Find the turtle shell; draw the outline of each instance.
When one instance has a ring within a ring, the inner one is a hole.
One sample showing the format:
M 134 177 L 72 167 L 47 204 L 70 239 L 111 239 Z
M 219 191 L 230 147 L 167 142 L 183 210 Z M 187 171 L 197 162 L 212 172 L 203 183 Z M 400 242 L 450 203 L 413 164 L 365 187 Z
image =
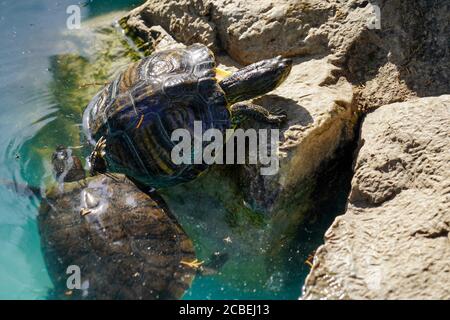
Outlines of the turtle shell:
M 110 171 L 123 173 L 146 185 L 157 187 L 164 187 L 191 180 L 207 168 L 207 164 L 198 161 L 194 164 L 196 156 L 195 151 L 190 155 L 192 161 L 187 164 L 175 164 L 171 158 L 172 149 L 179 142 L 171 140 L 172 133 L 177 129 L 187 129 L 194 138 L 194 121 L 201 121 L 203 134 L 208 129 L 215 128 L 223 132 L 230 127 L 230 115 L 228 111 L 226 98 L 215 77 L 215 55 L 204 45 L 196 44 L 185 48 L 160 51 L 131 65 L 92 99 L 84 114 L 84 126 L 92 143 L 104 136 L 106 140 L 106 160 Z
M 55 286 L 54 297 L 65 297 L 79 299 L 176 299 L 181 297 L 194 278 L 195 270 L 182 264 L 181 261 L 191 262 L 195 259 L 194 247 L 191 241 L 160 199 L 154 199 L 141 191 L 122 175 L 113 178 L 102 175 L 56 186 L 48 191 L 39 211 L 38 220 L 45 260 L 51 277 Z M 71 264 L 80 267 L 81 290 L 69 290 L 66 283 L 69 276 L 66 272 Z

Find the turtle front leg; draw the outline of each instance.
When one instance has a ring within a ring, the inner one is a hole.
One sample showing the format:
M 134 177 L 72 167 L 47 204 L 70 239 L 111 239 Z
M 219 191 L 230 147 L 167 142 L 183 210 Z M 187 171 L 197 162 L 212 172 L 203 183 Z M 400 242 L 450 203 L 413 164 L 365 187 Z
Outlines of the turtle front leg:
M 275 124 L 279 125 L 286 121 L 286 115 L 281 111 L 274 113 L 269 112 L 268 110 L 261 106 L 251 103 L 240 102 L 242 103 L 237 103 L 232 105 L 230 109 L 231 115 L 234 122 L 239 122 L 243 118 L 251 118 L 260 121 L 272 124 Z
M 91 176 L 95 175 L 97 173 L 105 173 L 107 168 L 107 165 L 105 157 L 106 141 L 106 139 L 102 136 L 97 142 L 92 153 L 91 154 L 89 158 L 90 168 L 90 172 Z

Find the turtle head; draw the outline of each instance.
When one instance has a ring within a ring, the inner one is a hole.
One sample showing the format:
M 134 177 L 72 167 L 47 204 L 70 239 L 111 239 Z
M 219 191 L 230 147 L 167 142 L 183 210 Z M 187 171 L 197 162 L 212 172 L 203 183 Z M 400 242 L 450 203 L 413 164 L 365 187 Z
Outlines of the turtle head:
M 71 149 L 61 145 L 56 148 L 56 150 L 52 156 L 52 163 L 55 176 L 58 181 L 65 182 L 77 181 L 85 178 L 85 171 L 79 158 L 73 155 Z
M 283 58 L 279 56 L 274 58 L 260 61 L 247 66 L 239 70 L 230 76 L 222 80 L 219 84 L 226 94 L 227 99 L 230 104 L 254 98 L 267 93 L 273 90 L 281 84 L 286 79 L 290 72 L 292 67 L 292 60 Z

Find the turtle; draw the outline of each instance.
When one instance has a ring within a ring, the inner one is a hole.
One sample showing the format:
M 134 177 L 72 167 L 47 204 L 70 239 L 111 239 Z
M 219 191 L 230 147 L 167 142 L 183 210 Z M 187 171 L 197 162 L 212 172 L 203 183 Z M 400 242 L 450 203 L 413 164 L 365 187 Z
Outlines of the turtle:
M 292 60 L 280 56 L 251 64 L 233 73 L 217 68 L 214 53 L 203 44 L 194 44 L 187 47 L 169 49 L 156 52 L 130 65 L 95 95 L 86 108 L 83 115 L 83 127 L 89 142 L 95 147 L 90 156 L 91 173 L 98 172 L 115 172 L 124 174 L 137 183 L 157 189 L 168 187 L 193 180 L 210 166 L 202 161 L 196 161 L 195 151 L 191 156 L 191 162 L 179 164 L 172 161 L 171 152 L 177 142 L 171 139 L 173 132 L 177 129 L 186 129 L 194 137 L 194 121 L 200 121 L 202 125 L 202 133 L 213 128 L 225 133 L 227 129 L 239 126 L 243 119 L 250 118 L 278 125 L 287 119 L 282 111 L 271 113 L 261 106 L 245 101 L 272 91 L 287 78 L 292 67 Z M 203 143 L 204 148 L 208 142 Z
M 57 148 L 52 157 L 52 162 L 57 183 L 46 191 L 39 209 L 38 224 L 45 261 L 55 287 L 49 297 L 56 298 L 85 299 L 179 299 L 189 287 L 196 274 L 214 274 L 227 260 L 226 254 L 216 254 L 206 265 L 196 258 L 194 247 L 192 242 L 162 199 L 156 193 L 149 195 L 137 188 L 128 178 L 120 174 L 99 174 L 88 178 L 79 158 L 73 155 L 71 150 L 62 146 Z M 80 273 L 79 288 L 72 289 L 67 287 L 69 266 L 78 266 Z

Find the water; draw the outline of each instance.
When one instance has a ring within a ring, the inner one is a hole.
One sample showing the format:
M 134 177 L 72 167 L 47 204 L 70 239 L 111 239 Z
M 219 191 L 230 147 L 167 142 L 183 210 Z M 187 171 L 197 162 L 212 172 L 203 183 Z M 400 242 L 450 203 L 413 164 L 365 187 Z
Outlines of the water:
M 78 148 L 82 143 L 80 129 L 82 109 L 99 87 L 87 87 L 79 94 L 77 88 L 85 83 L 97 81 L 105 81 L 126 62 L 140 58 L 130 52 L 111 52 L 115 46 L 109 33 L 121 31 L 107 29 L 90 43 L 85 43 L 90 34 L 72 34 L 66 29 L 66 8 L 75 1 L 28 0 L 24 1 L 7 0 L 0 3 L 0 127 L 2 131 L 0 138 L 0 237 L 0 299 L 46 299 L 52 286 L 41 251 L 36 219 L 39 200 L 27 186 L 43 189 L 51 180 L 50 155 L 59 143 Z M 239 275 L 234 276 L 236 281 L 230 282 L 220 277 L 198 277 L 184 298 L 189 299 L 237 299 L 241 298 L 294 299 L 300 295 L 302 283 L 309 269 L 303 262 L 308 254 L 321 243 L 323 234 L 337 208 L 320 207 L 327 213 L 328 218 L 300 228 L 298 240 L 290 247 L 285 270 L 281 273 L 275 272 L 264 285 L 265 290 L 253 289 L 244 281 L 239 281 Z M 134 0 L 108 1 L 86 1 L 81 3 L 82 23 L 98 16 L 121 10 L 128 10 L 143 2 Z M 114 60 L 103 69 L 92 63 L 96 56 L 92 54 L 95 50 L 105 52 L 101 59 Z M 88 149 L 74 149 L 80 156 L 87 157 Z M 345 189 L 339 197 L 339 204 L 345 203 Z M 82 68 L 83 79 L 76 78 Z
M 38 200 L 23 187 L 27 185 L 40 186 L 49 176 L 48 156 L 53 149 L 53 145 L 75 140 L 71 135 L 74 130 L 66 130 L 57 126 L 58 122 L 74 126 L 79 120 L 80 115 L 72 113 L 69 109 L 62 113 L 51 89 L 53 77 L 50 67 L 51 58 L 58 54 L 71 52 L 64 45 L 62 32 L 66 31 L 66 8 L 75 1 L 26 0 L 22 1 L 7 0 L 0 2 L 0 125 L 2 132 L 0 139 L 0 155 L 2 164 L 0 170 L 0 299 L 45 299 L 48 290 L 52 285 L 45 267 L 41 251 L 36 221 Z M 126 1 L 90 1 L 84 2 L 82 9 L 82 20 L 114 10 L 127 10 L 138 5 L 139 1 Z

